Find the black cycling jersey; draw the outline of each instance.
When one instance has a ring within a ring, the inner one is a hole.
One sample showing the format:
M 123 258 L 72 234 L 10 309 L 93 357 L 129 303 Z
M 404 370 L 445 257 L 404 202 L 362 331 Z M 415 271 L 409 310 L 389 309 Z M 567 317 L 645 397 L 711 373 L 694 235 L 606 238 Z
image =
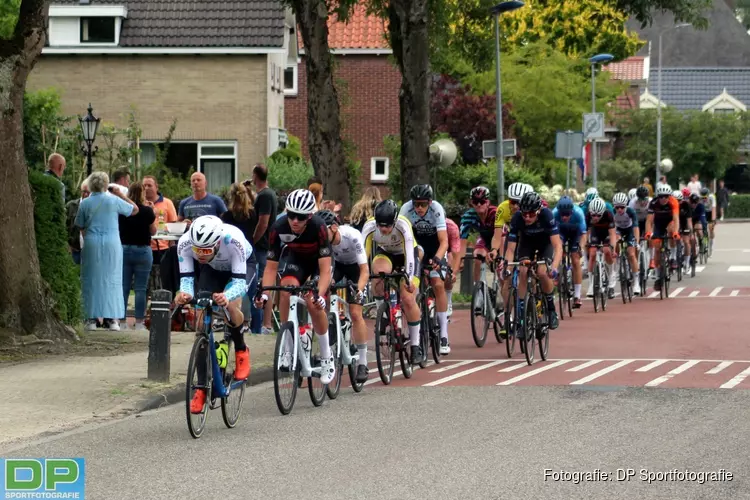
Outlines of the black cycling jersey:
M 688 219 L 692 219 L 693 210 L 689 202 L 684 200 L 679 203 L 679 225 L 681 229 L 688 229 Z
M 283 215 L 272 226 L 269 236 L 269 250 L 266 259 L 278 262 L 281 255 L 281 245 L 284 244 L 287 253 L 295 255 L 302 260 L 312 260 L 317 264 L 318 258 L 332 257 L 332 251 L 325 222 L 315 215 L 310 218 L 301 234 L 295 234 L 290 227 L 287 216 Z
M 508 241 L 515 242 L 520 239 L 533 241 L 534 245 L 542 245 L 550 242 L 550 237 L 559 234 L 559 229 L 551 210 L 547 208 L 542 208 L 535 222 L 527 225 L 520 211 L 514 214 L 511 220 L 510 229 L 508 236 Z

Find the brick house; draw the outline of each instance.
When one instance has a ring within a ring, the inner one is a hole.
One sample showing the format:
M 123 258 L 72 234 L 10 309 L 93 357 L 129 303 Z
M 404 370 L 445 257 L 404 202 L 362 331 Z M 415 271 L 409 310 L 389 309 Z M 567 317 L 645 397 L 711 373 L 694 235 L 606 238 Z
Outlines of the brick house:
M 640 89 L 645 85 L 648 80 L 650 61 L 649 56 L 634 56 L 621 61 L 606 65 L 603 69 L 609 72 L 612 79 L 620 81 L 628 85 L 623 93 L 617 96 L 616 101 L 610 104 L 607 121 L 605 128 L 605 137 L 600 145 L 600 159 L 611 159 L 617 156 L 617 151 L 623 147 L 623 140 L 616 123 L 618 115 L 625 112 L 639 108 Z
M 384 148 L 383 140 L 386 135 L 398 135 L 400 128 L 398 95 L 401 83 L 401 74 L 389 56 L 392 52 L 386 41 L 384 21 L 377 17 L 367 15 L 365 6 L 357 5 L 348 23 L 339 22 L 333 17 L 329 22 L 329 44 L 335 59 L 335 78 L 342 108 L 343 136 L 356 146 L 356 158 L 362 162 L 362 185 L 383 184 L 388 180 L 390 163 Z M 286 102 L 285 107 L 287 131 L 301 139 L 303 151 L 307 157 L 307 93 L 304 51 L 301 40 L 298 40 L 299 57 L 286 68 L 285 85 Z
M 175 170 L 185 172 L 192 167 L 206 173 L 211 192 L 249 175 L 253 165 L 285 145 L 283 77 L 291 45 L 296 56 L 293 15 L 278 2 L 271 0 L 246 0 L 242 2 L 219 0 L 53 0 L 49 8 L 49 34 L 47 44 L 28 81 L 29 91 L 55 87 L 61 92 L 63 112 L 69 115 L 84 115 L 89 102 L 103 122 L 124 127 L 131 104 L 136 107 L 143 132 L 141 164 L 146 165 L 154 161 L 157 144 L 163 141 L 173 119 L 178 120 L 167 164 Z

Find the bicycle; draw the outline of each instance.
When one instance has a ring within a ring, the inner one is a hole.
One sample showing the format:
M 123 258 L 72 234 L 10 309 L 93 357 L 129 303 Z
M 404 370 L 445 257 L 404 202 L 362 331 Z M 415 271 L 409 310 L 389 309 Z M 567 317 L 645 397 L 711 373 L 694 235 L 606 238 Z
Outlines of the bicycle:
M 681 239 L 676 242 L 676 260 L 677 265 L 676 267 L 677 279 L 678 283 L 682 281 L 684 257 L 684 249 L 682 240 Z
M 632 302 L 633 288 L 632 271 L 627 253 L 628 253 L 628 245 L 624 238 L 620 238 L 618 243 L 619 261 L 618 269 L 622 300 L 624 304 L 628 302 Z
M 709 241 L 708 228 L 706 225 L 699 241 L 699 248 L 700 264 L 703 265 L 707 264 L 709 256 Z
M 507 263 L 508 266 L 523 266 L 527 268 L 527 286 L 525 296 L 525 309 L 522 322 L 523 326 L 523 336 L 519 339 L 522 352 L 525 356 L 528 365 L 533 365 L 535 348 L 534 341 L 535 336 L 539 346 L 540 356 L 544 362 L 547 358 L 549 351 L 549 313 L 546 298 L 541 288 L 541 283 L 537 275 L 538 265 L 550 265 L 544 260 L 539 261 L 523 260 L 523 261 Z M 520 316 L 520 303 L 516 301 L 516 317 Z M 517 267 L 513 272 L 518 273 Z M 514 284 L 518 284 L 516 279 Z
M 493 274 L 493 282 L 491 287 L 488 286 L 484 278 L 487 270 L 487 262 L 484 256 L 479 255 L 476 257 L 481 263 L 479 281 L 475 282 L 472 293 L 471 304 L 472 309 L 470 318 L 471 322 L 472 336 L 477 347 L 481 348 L 485 345 L 490 324 L 492 324 L 495 335 L 498 343 L 502 343 L 503 339 L 503 330 L 500 324 L 501 318 L 503 311 L 498 309 L 497 300 L 500 294 L 500 281 L 497 271 L 496 260 L 489 263 L 490 272 Z M 485 320 L 480 331 L 476 323 L 478 315 Z
M 606 269 L 604 259 L 604 255 L 602 249 L 605 245 L 601 243 L 587 245 L 590 248 L 596 248 L 596 260 L 593 272 L 594 285 L 593 300 L 595 313 L 599 311 L 599 303 L 600 301 L 602 311 L 606 311 L 606 307 L 608 296 L 608 286 L 610 278 Z
M 564 319 L 564 309 L 566 304 L 569 317 L 573 318 L 573 306 L 574 290 L 572 272 L 572 262 L 570 258 L 569 251 L 570 244 L 567 240 L 564 245 L 563 255 L 559 272 L 560 279 L 557 287 L 560 312 L 560 320 Z
M 649 266 L 649 249 L 648 242 L 645 238 L 641 238 L 639 242 L 638 249 L 639 274 L 638 278 L 640 283 L 641 295 L 644 298 L 647 287 Z
M 405 272 L 400 271 L 389 273 L 380 273 L 376 275 L 370 275 L 370 280 L 379 279 L 383 281 L 384 297 L 388 297 L 388 301 L 384 301 L 377 310 L 375 328 L 375 337 L 376 359 L 379 375 L 384 385 L 389 385 L 392 380 L 396 353 L 398 353 L 403 375 L 406 379 L 411 378 L 413 371 L 409 349 L 409 338 L 408 331 L 404 333 L 402 313 L 400 303 L 400 293 L 397 281 L 409 279 Z
M 349 308 L 349 304 L 336 293 L 337 290 L 347 289 L 356 296 L 356 285 L 348 280 L 342 284 L 332 284 L 329 308 L 329 337 L 333 343 L 331 349 L 334 356 L 337 371 L 333 382 L 327 385 L 327 394 L 329 399 L 336 399 L 340 390 L 343 374 L 343 367 L 347 366 L 350 380 L 353 390 L 358 393 L 362 391 L 365 382 L 356 382 L 356 373 L 359 355 L 351 342 L 352 323 Z
M 436 364 L 440 364 L 441 360 L 440 349 L 441 336 L 436 314 L 436 300 L 433 288 L 430 282 L 430 276 L 431 268 L 426 268 L 422 270 L 422 278 L 420 281 L 420 294 L 418 298 L 418 302 L 421 308 L 421 326 L 420 343 L 423 355 L 422 359 L 419 363 L 420 368 L 425 368 L 427 364 L 428 352 L 431 347 L 432 357 Z M 444 281 L 452 276 L 452 272 L 449 267 L 447 277 L 443 274 L 442 269 L 438 269 L 439 278 Z
M 696 267 L 696 263 L 698 259 L 698 253 L 697 249 L 698 243 L 695 232 L 695 227 L 690 234 L 691 241 L 690 262 L 690 274 L 691 278 L 695 278 Z
M 205 428 L 209 409 L 216 409 L 216 399 L 220 398 L 223 421 L 228 428 L 234 428 L 239 418 L 244 397 L 246 380 L 234 380 L 234 370 L 228 369 L 228 355 L 231 345 L 231 336 L 228 331 L 226 321 L 217 314 L 222 308 L 227 318 L 226 309 L 215 305 L 212 292 L 200 292 L 188 303 L 204 310 L 202 331 L 197 333 L 191 352 L 188 364 L 186 387 L 186 413 L 188 429 L 192 437 L 196 439 L 201 437 Z M 194 425 L 193 418 L 196 414 L 191 413 L 190 407 L 194 392 L 200 388 L 206 391 L 206 402 L 199 416 L 198 425 Z M 206 378 L 203 384 L 193 383 L 193 376 L 198 376 L 198 365 L 201 356 L 205 356 Z M 229 402 L 230 395 L 239 391 L 239 399 L 236 403 L 236 407 Z M 215 341 L 214 333 L 223 333 L 223 339 L 220 343 Z M 171 316 L 182 309 L 177 307 Z M 217 352 L 221 352 L 223 359 L 219 359 Z M 214 346 L 210 350 L 207 346 Z
M 259 287 L 258 294 L 267 291 L 285 291 L 290 293 L 290 298 L 288 320 L 282 324 L 276 339 L 273 368 L 274 372 L 274 393 L 277 406 L 282 415 L 286 415 L 290 413 L 295 403 L 297 390 L 302 384 L 303 378 L 307 378 L 308 391 L 313 405 L 317 407 L 321 406 L 325 398 L 327 390 L 327 384 L 320 383 L 321 369 L 321 360 L 319 356 L 313 355 L 313 341 L 317 339 L 312 327 L 309 312 L 307 314 L 307 323 L 299 325 L 298 306 L 306 312 L 306 301 L 299 296 L 312 291 L 314 299 L 318 300 L 317 279 L 313 279 L 301 286 L 281 286 Z M 282 377 L 286 374 L 290 374 L 290 393 L 286 402 L 282 397 Z
M 668 297 L 672 271 L 670 261 L 670 252 L 669 243 L 672 238 L 670 237 L 664 237 L 662 240 L 659 265 L 661 274 L 660 300 Z

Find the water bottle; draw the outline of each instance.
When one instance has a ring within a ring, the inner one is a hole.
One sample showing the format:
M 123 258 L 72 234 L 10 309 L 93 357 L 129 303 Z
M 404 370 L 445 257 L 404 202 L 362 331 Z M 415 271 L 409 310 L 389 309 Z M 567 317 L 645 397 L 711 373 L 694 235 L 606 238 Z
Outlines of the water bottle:
M 350 342 L 351 328 L 351 323 L 347 317 L 344 316 L 340 318 L 340 322 L 342 331 L 342 336 L 345 342 Z
M 219 366 L 222 369 L 226 368 L 228 359 L 228 344 L 226 340 L 223 340 L 219 342 L 215 342 L 216 355 Z
M 390 305 L 392 308 L 397 306 L 397 299 L 395 290 L 391 290 L 389 300 L 390 298 Z

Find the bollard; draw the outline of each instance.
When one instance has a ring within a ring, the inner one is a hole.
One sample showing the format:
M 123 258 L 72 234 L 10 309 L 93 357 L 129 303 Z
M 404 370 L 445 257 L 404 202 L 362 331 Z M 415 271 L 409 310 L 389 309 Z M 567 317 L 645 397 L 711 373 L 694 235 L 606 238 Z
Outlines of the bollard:
M 171 313 L 170 306 L 173 294 L 168 290 L 153 290 L 151 303 L 149 351 L 148 358 L 148 379 L 163 382 L 168 382 L 170 377 L 170 355 L 171 333 Z
M 460 291 L 461 295 L 471 295 L 473 291 L 473 251 L 473 247 L 468 247 L 465 256 L 461 257 L 464 259 L 464 266 L 461 272 Z

